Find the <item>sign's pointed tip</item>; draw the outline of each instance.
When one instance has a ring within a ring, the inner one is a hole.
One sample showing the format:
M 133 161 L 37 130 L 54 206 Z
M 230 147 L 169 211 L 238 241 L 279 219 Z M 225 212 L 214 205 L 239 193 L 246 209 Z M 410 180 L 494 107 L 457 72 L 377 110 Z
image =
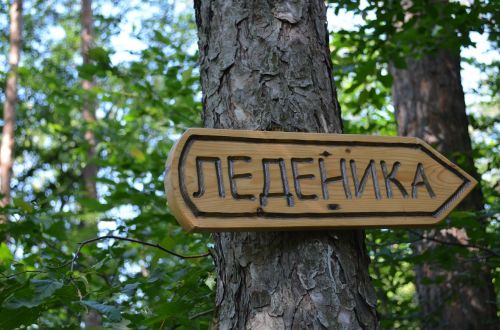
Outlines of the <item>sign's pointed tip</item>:
M 478 184 L 478 182 L 474 177 L 470 176 L 470 178 L 471 190 L 475 188 Z
M 443 162 L 448 164 L 456 171 L 462 176 L 464 181 L 468 181 L 470 184 L 471 189 L 475 187 L 478 183 L 478 181 L 463 169 L 462 168 L 451 161 L 435 148 L 428 143 L 422 139 L 414 136 L 415 142 L 427 151 L 432 153 L 442 160 Z

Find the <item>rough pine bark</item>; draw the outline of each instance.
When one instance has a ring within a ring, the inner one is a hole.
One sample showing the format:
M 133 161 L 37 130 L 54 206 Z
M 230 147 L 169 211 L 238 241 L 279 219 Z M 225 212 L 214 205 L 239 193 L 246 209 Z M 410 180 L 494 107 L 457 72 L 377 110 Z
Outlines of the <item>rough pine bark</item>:
M 205 127 L 259 130 L 274 130 L 341 133 L 340 110 L 333 81 L 326 25 L 326 9 L 323 1 L 230 1 L 222 0 L 210 1 L 196 0 L 195 6 L 199 40 L 201 81 L 203 92 L 203 119 Z M 216 314 L 214 322 L 216 329 L 374 329 L 379 326 L 375 308 L 376 299 L 368 273 L 369 260 L 365 248 L 363 231 L 345 230 L 341 231 L 299 232 L 264 232 L 220 233 L 214 234 L 215 247 L 214 257 L 217 274 Z
M 396 69 L 391 66 L 391 72 L 394 78 L 393 95 L 399 134 L 405 136 L 417 136 L 431 144 L 448 157 L 457 162 L 474 177 L 479 178 L 473 163 L 472 151 L 460 72 L 460 57 L 458 51 L 440 50 L 419 60 L 407 59 L 407 69 Z M 480 261 L 473 261 L 451 254 L 450 258 L 454 258 L 453 269 L 445 269 L 436 263 L 426 263 L 416 266 L 416 283 L 419 300 L 423 312 L 422 329 L 497 329 L 498 325 L 496 317 L 496 299 L 491 279 L 490 269 Z M 468 238 L 466 230 L 462 228 L 445 228 L 447 229 L 422 231 L 424 235 L 442 240 L 467 244 Z M 483 206 L 483 196 L 477 187 L 465 201 L 461 203 L 461 208 L 469 210 L 481 210 Z M 450 248 L 428 240 L 424 240 L 414 245 L 417 254 Z M 441 284 L 426 284 L 426 279 L 435 280 L 439 278 L 445 279 Z
M 12 170 L 14 159 L 15 135 L 15 124 L 16 126 L 15 111 L 18 100 L 17 86 L 18 74 L 17 70 L 19 65 L 22 39 L 22 0 L 14 0 L 11 5 L 10 12 L 10 33 L 9 70 L 6 84 L 3 117 L 4 125 L 2 129 L 2 137 L 0 149 L 0 191 L 1 195 L 0 204 L 0 208 L 6 207 L 10 203 L 11 195 L 11 185 Z M 0 214 L 0 224 L 8 220 L 4 214 Z

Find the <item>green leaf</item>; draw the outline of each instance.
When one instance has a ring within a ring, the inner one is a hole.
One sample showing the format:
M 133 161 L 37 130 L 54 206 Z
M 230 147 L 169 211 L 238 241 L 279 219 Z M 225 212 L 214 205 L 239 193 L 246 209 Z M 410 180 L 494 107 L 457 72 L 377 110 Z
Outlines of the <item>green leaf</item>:
M 140 283 L 129 283 L 124 286 L 122 290 L 122 293 L 127 295 L 128 296 L 133 296 L 134 293 L 137 288 L 139 287 Z
M 0 329 L 16 329 L 22 326 L 27 326 L 35 323 L 40 314 L 41 310 L 38 308 L 26 308 L 22 307 L 14 310 L 4 308 L 0 308 Z
M 13 256 L 10 250 L 7 245 L 3 242 L 1 243 L 0 244 L 0 265 L 6 265 L 4 266 L 10 265 L 13 259 Z
M 111 329 L 114 330 L 126 330 L 133 329 L 128 326 L 131 325 L 132 322 L 129 320 L 124 319 L 119 322 L 111 324 Z
M 149 283 L 153 283 L 157 281 L 165 279 L 166 273 L 162 268 L 158 267 L 152 270 L 151 275 L 150 275 L 147 282 Z
M 63 287 L 63 283 L 62 281 L 46 279 L 43 280 L 31 279 L 29 287 L 25 287 L 18 291 L 6 302 L 5 306 L 10 309 L 17 309 L 21 307 L 33 308 L 40 305 L 44 303 L 59 289 Z
M 139 148 L 135 148 L 135 147 L 130 150 L 131 157 L 132 156 L 138 163 L 142 163 L 146 161 L 146 156 L 143 151 L 142 152 Z
M 24 201 L 22 197 L 18 197 L 20 198 L 14 198 L 13 201 L 14 206 L 21 208 L 24 211 L 28 213 L 32 213 L 34 210 L 33 206 L 30 204 Z
M 79 201 L 82 206 L 86 208 L 90 211 L 100 212 L 104 212 L 109 210 L 113 208 L 115 206 L 108 204 L 102 204 L 98 201 L 94 199 L 88 198 L 83 198 L 79 199 Z
M 171 43 L 170 39 L 164 36 L 163 33 L 166 33 L 163 31 L 154 30 L 154 35 L 156 39 L 166 45 L 170 45 Z
M 99 69 L 97 66 L 93 64 L 86 63 L 77 67 L 78 72 L 79 76 L 81 79 L 92 80 L 94 75 L 98 73 Z
M 108 52 L 103 48 L 99 47 L 96 47 L 89 50 L 89 57 L 102 65 L 107 66 L 109 66 L 110 60 Z
M 91 267 L 90 268 L 94 270 L 98 270 L 102 268 L 109 260 L 110 259 L 109 256 L 107 256 L 101 260 L 97 263 L 95 264 Z
M 31 283 L 34 288 L 35 293 L 38 297 L 40 299 L 44 299 L 49 297 L 52 296 L 55 291 L 63 287 L 63 283 L 62 281 L 54 280 L 40 280 L 34 279 L 30 281 L 32 282 Z
M 382 83 L 384 87 L 388 88 L 392 87 L 393 79 L 394 78 L 390 75 L 380 75 L 379 78 L 380 82 Z
M 119 309 L 113 306 L 109 305 L 101 304 L 97 302 L 93 301 L 86 300 L 82 300 L 81 303 L 99 312 L 109 318 L 109 320 L 113 322 L 117 322 L 121 321 L 122 318 Z

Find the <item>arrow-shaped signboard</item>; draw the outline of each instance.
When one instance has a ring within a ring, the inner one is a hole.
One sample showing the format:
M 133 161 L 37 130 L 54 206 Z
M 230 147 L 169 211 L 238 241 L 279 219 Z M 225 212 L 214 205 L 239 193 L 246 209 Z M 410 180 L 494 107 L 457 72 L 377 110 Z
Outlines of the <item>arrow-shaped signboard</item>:
M 279 230 L 364 227 L 420 226 L 437 224 L 476 186 L 476 180 L 418 138 L 302 133 L 267 132 L 203 129 L 190 129 L 181 138 L 171 151 L 167 163 L 165 183 L 169 208 L 184 228 L 188 230 L 220 231 L 239 230 Z

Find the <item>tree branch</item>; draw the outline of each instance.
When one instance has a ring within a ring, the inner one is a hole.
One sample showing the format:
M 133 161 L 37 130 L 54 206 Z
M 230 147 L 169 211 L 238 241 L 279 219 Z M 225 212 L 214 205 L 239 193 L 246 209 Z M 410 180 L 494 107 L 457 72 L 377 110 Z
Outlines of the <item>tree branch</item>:
M 211 309 L 209 310 L 203 311 L 199 313 L 193 315 L 189 317 L 189 320 L 192 320 L 197 318 L 200 317 L 207 315 L 215 311 L 215 309 Z
M 27 271 L 23 271 L 15 273 L 10 275 L 6 275 L 2 273 L 0 273 L 0 275 L 4 277 L 5 279 L 9 279 L 17 276 L 22 274 L 29 273 L 47 273 L 47 271 L 39 270 L 25 270 Z
M 166 253 L 181 259 L 190 259 L 201 258 L 209 256 L 210 252 L 204 254 L 198 255 L 187 255 L 189 256 L 182 255 L 167 249 L 156 243 L 151 243 L 144 241 L 139 240 L 130 238 L 117 236 L 113 235 L 106 235 L 90 239 L 79 243 L 78 242 L 79 246 L 71 262 L 71 271 L 73 271 L 76 261 L 80 254 L 81 249 L 86 245 L 102 240 L 113 239 L 135 243 L 156 248 Z
M 442 240 L 434 237 L 424 235 L 418 232 L 413 230 L 408 230 L 413 234 L 419 236 L 421 239 L 433 241 L 442 244 L 446 245 L 462 247 L 467 248 L 473 248 L 487 252 L 492 255 L 496 257 L 500 257 L 500 254 L 499 254 L 492 250 L 488 248 L 481 246 L 473 244 L 463 244 L 461 243 Z

